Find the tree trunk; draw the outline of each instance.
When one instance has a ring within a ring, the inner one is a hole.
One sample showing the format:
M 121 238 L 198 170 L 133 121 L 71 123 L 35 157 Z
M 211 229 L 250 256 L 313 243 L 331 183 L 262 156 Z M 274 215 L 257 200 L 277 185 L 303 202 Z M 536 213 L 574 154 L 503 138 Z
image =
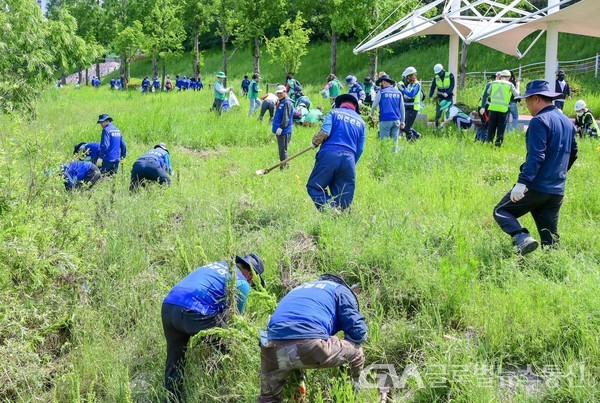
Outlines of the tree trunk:
M 330 73 L 335 75 L 336 73 L 337 66 L 336 65 L 336 58 L 337 36 L 336 32 L 334 28 L 332 28 L 331 35 L 331 52 L 330 69 Z
M 82 80 L 82 68 L 80 68 L 78 72 L 78 76 L 79 84 L 81 84 Z
M 254 38 L 254 45 L 253 70 L 255 74 L 259 74 L 260 70 L 260 39 L 258 36 Z
M 97 76 L 100 80 L 101 75 L 100 72 L 100 63 L 96 63 L 96 78 Z
M 193 71 L 195 80 L 197 81 L 199 77 L 199 35 L 197 29 L 196 29 L 193 35 L 194 37 L 194 47 L 193 51 L 194 55 L 193 62 Z
M 163 89 L 165 88 L 166 78 L 166 61 L 163 57 L 162 62 L 162 80 L 161 89 Z
M 85 73 L 85 81 L 87 87 L 89 84 L 89 70 L 90 69 L 86 68 Z
M 227 41 L 226 36 L 224 33 L 221 35 L 222 45 L 222 63 L 223 71 L 227 76 L 227 64 L 226 47 L 226 43 Z M 227 80 L 226 78 L 223 84 L 226 88 L 227 85 Z
M 378 50 L 374 50 L 370 52 L 369 72 L 369 76 L 375 81 L 375 78 L 377 74 L 378 64 Z
M 60 80 L 62 85 L 66 85 L 66 75 L 64 74 L 66 74 L 63 70 L 61 77 L 61 79 Z
M 461 60 L 460 59 L 459 86 L 462 90 L 465 86 L 467 67 L 467 56 L 468 44 L 464 41 L 462 41 Z
M 158 63 L 157 56 L 155 55 L 153 56 L 152 65 L 152 72 L 153 78 L 158 76 Z

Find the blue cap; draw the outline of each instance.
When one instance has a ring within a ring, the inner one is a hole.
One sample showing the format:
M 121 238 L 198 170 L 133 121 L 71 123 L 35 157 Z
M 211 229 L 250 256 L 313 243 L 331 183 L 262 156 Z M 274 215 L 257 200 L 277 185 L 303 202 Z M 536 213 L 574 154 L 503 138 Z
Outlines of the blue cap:
M 97 123 L 100 123 L 108 120 L 110 122 L 114 121 L 113 120 L 108 114 L 100 114 Z
M 554 99 L 563 97 L 562 93 L 555 92 L 550 90 L 550 86 L 548 82 L 544 80 L 533 80 L 527 84 L 525 93 L 520 96 L 514 98 L 517 99 L 521 99 L 529 97 L 534 95 L 538 95 Z
M 235 258 L 236 263 L 244 263 L 254 271 L 258 276 L 260 280 L 262 287 L 264 288 L 266 284 L 262 276 L 264 272 L 264 264 L 261 258 L 253 253 L 248 254 L 243 257 L 237 256 Z

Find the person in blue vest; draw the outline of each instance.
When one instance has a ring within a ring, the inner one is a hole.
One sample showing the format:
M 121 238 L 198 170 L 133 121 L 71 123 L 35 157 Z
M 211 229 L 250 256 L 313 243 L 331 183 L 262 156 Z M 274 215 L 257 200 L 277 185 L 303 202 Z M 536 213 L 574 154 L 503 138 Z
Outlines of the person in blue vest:
M 242 96 L 247 96 L 248 94 L 249 88 L 251 81 L 246 74 L 244 77 L 241 83 Z
M 217 76 L 217 80 L 214 85 L 214 99 L 211 111 L 215 111 L 216 113 L 220 115 L 224 109 L 223 105 L 229 93 L 233 90 L 232 86 L 226 88 L 224 85 L 226 77 L 225 72 L 218 72 Z
M 358 82 L 357 78 L 352 75 L 348 75 L 345 80 L 348 87 L 348 93 L 356 97 L 359 102 L 359 105 L 362 105 L 366 98 L 366 94 L 362 86 Z
M 256 111 L 257 111 L 261 104 L 259 97 L 259 93 L 261 90 L 259 84 L 261 78 L 258 73 L 254 73 L 250 82 L 247 89 L 247 95 L 249 99 L 250 103 L 250 109 L 248 115 L 249 117 Z
M 103 114 L 99 116 L 97 123 L 101 125 L 102 129 L 100 144 L 100 159 L 102 159 L 101 174 L 110 175 L 117 173 L 120 161 L 126 157 L 126 145 L 122 133 L 116 126 L 112 124 L 113 119 L 107 114 Z
M 87 185 L 87 189 L 91 189 L 97 181 L 101 178 L 101 174 L 99 168 L 89 161 L 73 161 L 61 166 L 66 190 L 71 191 L 76 189 L 80 189 Z
M 390 78 L 387 74 L 382 74 L 375 83 L 382 88 L 376 95 L 371 108 L 370 117 L 373 118 L 376 109 L 379 107 L 379 139 L 383 140 L 388 137 L 393 139 L 394 145 L 394 153 L 398 153 L 398 138 L 400 130 L 404 128 L 405 123 L 405 111 L 403 97 L 401 93 L 395 86 L 395 81 Z
M 142 89 L 142 93 L 148 93 L 150 88 L 151 84 L 150 80 L 148 76 L 145 76 L 142 81 L 141 88 Z
M 324 274 L 316 280 L 299 285 L 288 293 L 279 303 L 270 319 L 266 332 L 261 335 L 261 391 L 258 403 L 277 403 L 282 401 L 285 385 L 293 373 L 309 369 L 340 367 L 347 364 L 353 381 L 357 382 L 365 362 L 365 358 L 361 345 L 367 340 L 367 328 L 364 317 L 360 312 L 358 300 L 351 288 L 340 277 L 330 274 Z M 344 340 L 334 335 L 340 331 L 344 331 Z
M 486 89 L 482 97 L 482 105 L 488 105 L 485 109 L 481 108 L 479 113 L 483 115 L 487 110 L 488 116 L 488 131 L 487 142 L 494 142 L 495 137 L 495 146 L 500 147 L 503 143 L 510 103 L 513 96 L 516 101 L 519 94 L 514 85 L 509 80 L 511 76 L 510 71 L 506 70 L 502 70 L 499 74 L 500 78 L 486 85 Z
M 215 262 L 196 269 L 173 287 L 163 301 L 161 314 L 164 333 L 166 339 L 167 351 L 165 374 L 165 383 L 169 396 L 167 401 L 180 402 L 183 397 L 183 383 L 185 367 L 185 357 L 188 343 L 191 337 L 204 330 L 220 326 L 226 322 L 227 308 L 226 288 L 234 269 L 236 273 L 237 301 L 237 311 L 243 313 L 251 287 L 259 283 L 265 288 L 265 283 L 262 277 L 264 270 L 264 264 L 261 258 L 252 253 L 242 257 L 236 255 L 235 260 L 236 268 L 231 268 L 226 261 Z
M 438 127 L 442 112 L 439 108 L 440 102 L 446 100 L 453 102 L 453 92 L 455 85 L 455 79 L 453 73 L 445 72 L 442 64 L 437 63 L 434 67 L 434 78 L 433 78 L 429 93 L 429 99 L 431 100 L 436 93 L 436 113 L 434 121 L 436 129 Z
M 530 234 L 528 230 L 520 225 L 517 219 L 527 213 L 531 213 L 540 236 L 543 247 L 551 247 L 559 242 L 558 226 L 559 213 L 563 200 L 567 173 L 577 158 L 578 150 L 575 128 L 570 120 L 558 108 L 553 105 L 552 101 L 562 96 L 560 92 L 550 92 L 550 84 L 543 80 L 535 80 L 528 83 L 524 95 L 515 98 L 526 100 L 527 108 L 533 117 L 530 122 L 526 134 L 526 146 L 527 152 L 525 161 L 521 166 L 517 182 L 511 191 L 504 196 L 494 209 L 493 217 L 504 232 L 511 236 L 518 254 L 524 255 L 535 250 L 539 244 Z
M 199 90 L 203 89 L 203 84 L 200 77 L 198 77 L 197 82 L 197 89 Z
M 152 149 L 137 159 L 133 165 L 131 172 L 130 192 L 136 190 L 141 186 L 145 186 L 149 180 L 157 183 L 170 185 L 171 181 L 170 177 L 174 173 L 171 164 L 169 151 L 165 143 L 161 142 Z
M 159 76 L 155 76 L 153 80 L 153 87 L 155 92 L 158 92 L 160 89 L 160 81 L 158 77 Z
M 313 136 L 312 144 L 315 148 L 320 146 L 313 169 L 306 185 L 308 193 L 317 208 L 321 211 L 326 207 L 346 209 L 350 207 L 354 197 L 356 178 L 356 165 L 362 154 L 366 138 L 366 127 L 364 121 L 358 112 L 359 105 L 357 98 L 350 94 L 343 94 L 336 97 L 335 102 L 335 108 L 328 113 L 318 133 Z
M 100 142 L 92 142 L 88 143 L 82 142 L 75 145 L 73 155 L 80 155 L 80 160 L 92 162 L 93 164 L 98 166 L 103 161 L 99 161 L 100 155 Z
M 109 81 L 110 87 L 111 90 L 115 90 L 116 82 L 115 78 L 111 78 L 110 83 Z
M 288 155 L 287 149 L 293 132 L 293 119 L 294 105 L 292 100 L 287 95 L 286 87 L 280 84 L 276 89 L 276 95 L 279 101 L 278 102 L 272 124 L 272 133 L 277 136 L 278 148 L 280 161 L 287 159 Z M 287 163 L 279 168 L 282 170 L 287 167 Z

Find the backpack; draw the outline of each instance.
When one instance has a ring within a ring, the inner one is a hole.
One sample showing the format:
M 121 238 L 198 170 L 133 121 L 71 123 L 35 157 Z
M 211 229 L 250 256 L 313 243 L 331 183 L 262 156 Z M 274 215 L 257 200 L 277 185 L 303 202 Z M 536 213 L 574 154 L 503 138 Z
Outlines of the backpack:
M 297 92 L 302 92 L 303 88 L 301 84 L 298 80 L 294 79 L 294 83 L 293 88 L 294 92 L 299 93 Z

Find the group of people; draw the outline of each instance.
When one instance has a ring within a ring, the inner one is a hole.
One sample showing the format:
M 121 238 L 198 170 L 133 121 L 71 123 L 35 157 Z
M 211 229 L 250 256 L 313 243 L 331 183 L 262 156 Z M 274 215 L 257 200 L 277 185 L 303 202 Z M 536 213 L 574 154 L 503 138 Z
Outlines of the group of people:
M 66 189 L 71 190 L 86 188 L 91 189 L 102 176 L 110 176 L 116 174 L 122 159 L 126 158 L 127 148 L 121 131 L 112 123 L 113 119 L 107 114 L 101 114 L 96 122 L 102 126 L 100 142 L 82 142 L 75 145 L 73 153 L 76 159 L 67 163 L 62 166 L 63 177 Z M 134 162 L 131 172 L 131 179 L 130 190 L 134 191 L 150 182 L 156 182 L 160 184 L 170 184 L 173 173 L 169 151 L 165 143 L 160 142 Z
M 365 360 L 361 344 L 367 340 L 367 329 L 364 317 L 360 312 L 358 300 L 352 288 L 340 276 L 325 274 L 314 280 L 300 284 L 283 297 L 272 314 L 265 330 L 259 334 L 261 363 L 260 374 L 261 391 L 257 402 L 266 403 L 282 402 L 285 384 L 294 374 L 296 379 L 302 379 L 302 370 L 309 369 L 338 367 L 348 365 L 352 379 L 357 382 Z M 265 269 L 263 260 L 253 253 L 243 256 L 236 256 L 234 265 L 224 261 L 216 262 L 197 268 L 174 286 L 163 300 L 161 316 L 167 347 L 167 354 L 165 370 L 165 384 L 168 394 L 167 402 L 180 402 L 184 397 L 184 380 L 186 351 L 190 338 L 204 330 L 223 325 L 234 308 L 240 314 L 245 310 L 247 298 L 253 288 L 258 286 L 265 287 L 263 276 Z M 235 275 L 236 307 L 228 307 L 227 302 L 227 285 Z M 204 342 L 213 347 L 216 340 L 205 338 Z M 344 339 L 334 336 L 340 331 L 344 332 Z

